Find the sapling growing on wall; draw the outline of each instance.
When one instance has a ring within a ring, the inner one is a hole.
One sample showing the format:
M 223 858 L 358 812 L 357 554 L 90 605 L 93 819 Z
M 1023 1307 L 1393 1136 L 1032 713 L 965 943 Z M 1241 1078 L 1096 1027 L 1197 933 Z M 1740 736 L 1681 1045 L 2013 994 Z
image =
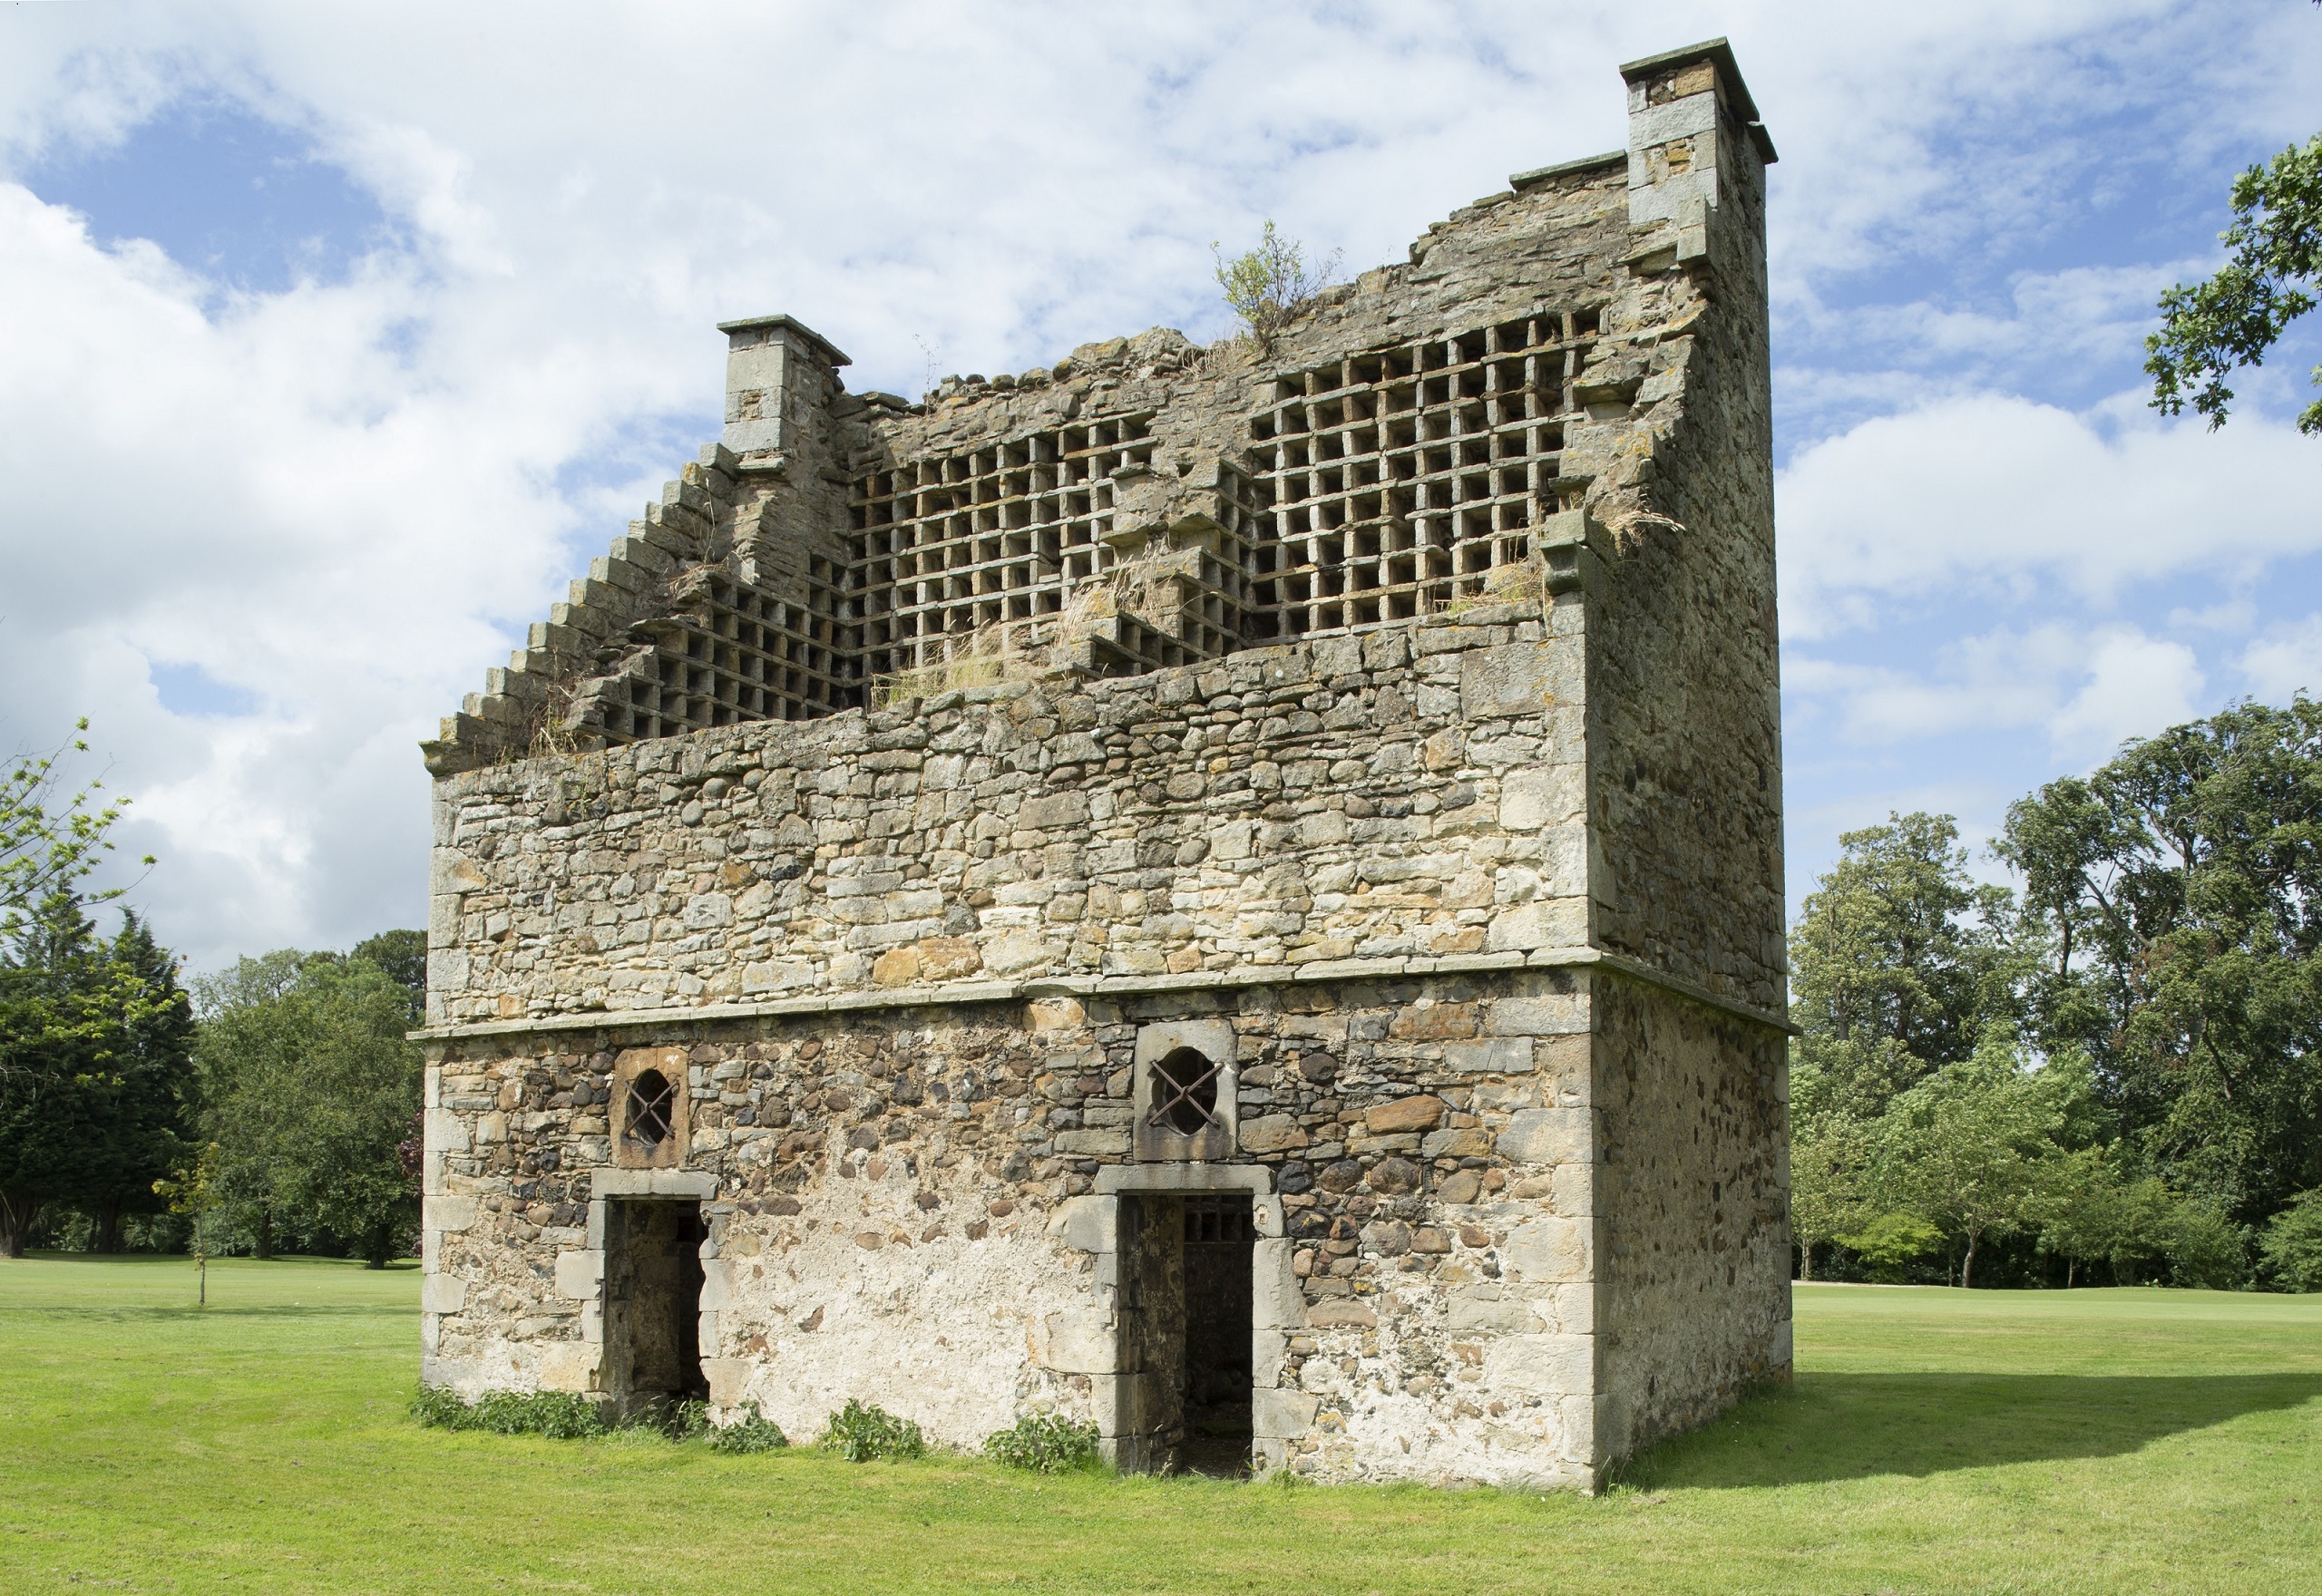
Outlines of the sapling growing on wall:
M 1219 252 L 1219 244 L 1213 242 L 1216 277 L 1230 307 L 1241 317 L 1259 349 L 1271 354 L 1286 326 L 1310 307 L 1315 297 L 1333 283 L 1341 255 L 1337 250 L 1310 267 L 1299 241 L 1278 235 L 1273 221 L 1266 220 L 1258 247 L 1227 261 Z

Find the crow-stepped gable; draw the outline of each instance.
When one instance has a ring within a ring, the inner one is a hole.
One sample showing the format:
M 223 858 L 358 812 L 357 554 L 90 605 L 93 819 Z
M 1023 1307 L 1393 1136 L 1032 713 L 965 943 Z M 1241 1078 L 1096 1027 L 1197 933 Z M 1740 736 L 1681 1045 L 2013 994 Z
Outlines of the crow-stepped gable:
M 844 390 L 841 351 L 788 316 L 730 322 L 726 428 L 425 748 L 434 780 L 425 1167 L 424 1377 L 457 1387 L 590 1391 L 618 1409 L 698 1395 L 721 1419 L 750 1402 L 798 1435 L 850 1397 L 879 1403 L 963 1447 L 1034 1411 L 1094 1423 L 1120 1466 L 1288 1469 L 1313 1477 L 1598 1485 L 1610 1465 L 1790 1365 L 1781 781 L 1763 209 L 1771 144 L 1722 41 L 1628 64 L 1629 148 L 1522 173 L 1306 310 L 1271 348 L 1148 331 L 1018 375 L 948 380 L 922 404 Z

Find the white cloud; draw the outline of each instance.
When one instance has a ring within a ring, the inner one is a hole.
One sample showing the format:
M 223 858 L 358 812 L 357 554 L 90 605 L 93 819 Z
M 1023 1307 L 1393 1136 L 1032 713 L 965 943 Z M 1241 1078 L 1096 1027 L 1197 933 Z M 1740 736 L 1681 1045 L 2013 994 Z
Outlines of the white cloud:
M 2033 730 L 2042 733 L 2054 756 L 2073 764 L 2104 758 L 2122 738 L 2151 733 L 2197 715 L 2205 678 L 2193 652 L 2181 643 L 2118 624 L 2091 628 L 2048 622 L 2024 630 L 1999 629 L 1956 640 L 1937 649 L 1932 671 L 1804 656 L 1785 660 L 1785 694 L 1809 715 L 1826 722 L 1832 735 L 1846 747 L 1867 748 L 1980 733 Z
M 2191 572 L 2251 577 L 2271 560 L 2322 550 L 2322 501 L 2312 492 L 2315 445 L 2290 428 L 2250 416 L 2214 433 L 2191 424 L 2155 425 L 2136 414 L 2084 416 L 2008 394 L 1981 394 L 1871 419 L 1796 454 L 1778 480 L 1784 629 L 1800 641 L 1876 624 L 1885 618 L 2027 595 L 2053 582 L 2084 600 L 2107 601 L 2124 585 Z
M 2287 704 L 2296 693 L 2322 698 L 2322 614 L 2316 614 L 2292 624 L 2277 627 L 2249 644 L 2238 662 L 2251 694 L 2261 700 L 2275 705 Z
M 2192 651 L 2181 643 L 2149 637 L 2122 628 L 2099 635 L 2085 667 L 2088 681 L 2047 721 L 2051 738 L 2057 746 L 2090 760 L 2104 758 L 2122 741 L 2198 718 L 2205 679 Z

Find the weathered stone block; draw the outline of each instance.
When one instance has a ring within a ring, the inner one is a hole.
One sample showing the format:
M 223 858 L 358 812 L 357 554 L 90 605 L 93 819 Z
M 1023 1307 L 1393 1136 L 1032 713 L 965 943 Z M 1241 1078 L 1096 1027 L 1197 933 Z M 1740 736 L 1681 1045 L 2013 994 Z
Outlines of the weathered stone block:
M 1551 1164 L 1594 1161 L 1593 1110 L 1584 1109 L 1544 1108 L 1525 1110 L 1515 1113 L 1496 1143 L 1501 1155 L 1520 1163 Z
M 1442 1099 L 1430 1094 L 1421 1094 L 1395 1100 L 1367 1110 L 1364 1122 L 1372 1133 L 1381 1134 L 1429 1130 L 1439 1124 L 1447 1107 Z
M 714 1357 L 702 1358 L 702 1369 L 709 1387 L 708 1401 L 715 1407 L 730 1407 L 742 1400 L 758 1367 L 753 1359 L 737 1357 Z
M 1256 1436 L 1277 1440 L 1294 1439 L 1304 1436 L 1313 1426 L 1320 1404 L 1319 1397 L 1293 1389 L 1261 1389 L 1254 1392 L 1253 1427 Z
M 1261 1156 L 1303 1148 L 1309 1144 L 1310 1137 L 1294 1114 L 1281 1114 L 1265 1115 L 1244 1121 L 1240 1128 L 1240 1142 L 1244 1152 Z
M 1018 811 L 1016 821 L 1020 828 L 1029 830 L 1057 830 L 1084 825 L 1090 819 L 1086 793 L 1075 791 L 1029 799 Z
M 1531 1305 L 1496 1283 L 1457 1287 L 1450 1292 L 1447 1315 L 1448 1328 L 1458 1333 L 1488 1332 L 1498 1334 L 1525 1333 L 1536 1328 L 1536 1319 Z
M 1082 1129 L 1058 1132 L 1053 1140 L 1059 1151 L 1071 1155 L 1091 1157 L 1115 1157 L 1126 1155 L 1129 1150 L 1130 1134 L 1125 1129 Z
M 552 1344 L 541 1353 L 538 1380 L 542 1390 L 585 1393 L 595 1389 L 600 1354 L 596 1348 L 585 1343 L 566 1341 Z M 716 1389 L 713 1376 L 713 1401 Z
M 1511 643 L 1469 651 L 1461 657 L 1460 686 L 1462 714 L 1470 720 L 1542 714 L 1555 700 L 1550 686 L 1555 646 L 1538 643 Z
M 1288 1239 L 1259 1239 L 1254 1245 L 1254 1322 L 1256 1327 L 1286 1329 L 1303 1328 L 1307 1303 L 1293 1267 L 1293 1241 Z
M 1450 1069 L 1464 1073 L 1528 1074 L 1534 1066 L 1531 1043 L 1508 1037 L 1481 1040 L 1447 1043 L 1444 1049 L 1445 1063 Z
M 1502 1036 L 1542 1036 L 1585 1033 L 1589 1027 L 1587 998 L 1583 994 L 1575 993 L 1527 998 L 1503 998 L 1490 1005 L 1489 1027 Z
M 1117 1249 L 1117 1214 L 1118 1200 L 1110 1196 L 1086 1195 L 1070 1199 L 1059 1209 L 1049 1223 L 1049 1234 L 1068 1247 L 1085 1252 L 1111 1252 Z
M 594 1300 L 598 1295 L 602 1274 L 603 1256 L 602 1251 L 579 1251 L 558 1254 L 555 1264 L 555 1283 L 558 1295 L 573 1300 Z
M 1495 1390 L 1527 1396 L 1556 1396 L 1570 1394 L 1586 1396 L 1595 1387 L 1595 1338 L 1592 1335 L 1510 1335 L 1486 1348 L 1483 1362 L 1485 1382 Z
M 1508 1264 L 1527 1279 L 1537 1281 L 1565 1282 L 1580 1280 L 1589 1272 L 1589 1221 L 1546 1216 L 1525 1222 L 1511 1231 L 1503 1254 Z
M 1112 1372 L 1118 1367 L 1115 1333 L 1107 1316 L 1095 1309 L 1052 1313 L 1039 1321 L 1039 1334 L 1036 1338 L 1036 1362 L 1061 1373 L 1091 1375 Z
M 428 1228 L 444 1231 L 463 1231 L 472 1227 L 479 1215 L 475 1198 L 464 1196 L 435 1195 L 425 1198 L 423 1206 L 423 1224 Z

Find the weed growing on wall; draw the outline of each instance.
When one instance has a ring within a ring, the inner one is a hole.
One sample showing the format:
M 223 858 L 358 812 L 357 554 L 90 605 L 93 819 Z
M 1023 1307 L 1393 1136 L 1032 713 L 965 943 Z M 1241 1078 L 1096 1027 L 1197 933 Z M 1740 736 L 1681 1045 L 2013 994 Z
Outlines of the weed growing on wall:
M 924 1455 L 928 1447 L 919 1425 L 895 1416 L 878 1406 L 850 1399 L 843 1408 L 831 1414 L 817 1445 L 838 1453 L 849 1462 L 910 1459 Z
M 1099 1465 L 1098 1427 L 1093 1424 L 1080 1424 L 1059 1415 L 1025 1415 L 1012 1427 L 995 1432 L 984 1441 L 984 1454 L 1006 1465 L 1043 1474 L 1059 1474 L 1095 1468 Z
M 554 1439 L 576 1439 L 603 1435 L 610 1431 L 593 1398 L 576 1393 L 486 1391 L 472 1404 L 446 1387 L 422 1386 L 409 1411 L 424 1426 L 452 1430 L 475 1430 L 503 1435 L 536 1435 Z
M 743 1455 L 766 1452 L 787 1446 L 787 1437 L 776 1423 L 765 1417 L 756 1401 L 749 1401 L 739 1405 L 736 1420 L 723 1426 L 712 1426 L 707 1430 L 710 1448 L 722 1453 Z

